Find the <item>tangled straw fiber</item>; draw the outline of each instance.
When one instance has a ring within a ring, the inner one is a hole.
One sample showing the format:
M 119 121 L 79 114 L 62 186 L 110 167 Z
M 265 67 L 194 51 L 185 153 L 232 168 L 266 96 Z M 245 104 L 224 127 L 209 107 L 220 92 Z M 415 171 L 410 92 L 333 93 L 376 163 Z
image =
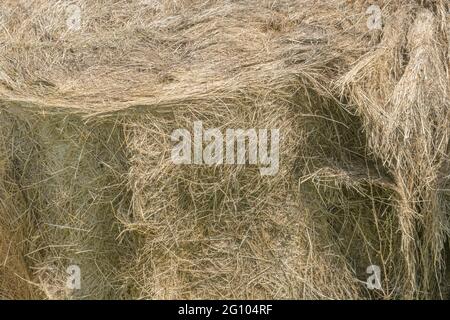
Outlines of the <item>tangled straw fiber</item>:
M 348 1 L 283 0 L 279 1 L 116 0 L 80 1 L 2 1 L 0 8 L 0 297 L 7 299 L 180 299 L 416 299 L 447 298 L 449 293 L 450 149 L 449 4 L 446 0 Z M 274 176 L 261 176 L 258 165 L 178 165 L 173 163 L 171 133 L 180 128 L 192 129 L 195 121 L 202 121 L 204 129 L 280 129 L 279 170 Z M 367 290 L 368 265 L 381 267 L 381 289 Z M 81 289 L 67 287 L 67 267 L 77 264 L 81 271 Z M 380 9 L 381 27 L 369 29 L 367 9 L 374 3 Z

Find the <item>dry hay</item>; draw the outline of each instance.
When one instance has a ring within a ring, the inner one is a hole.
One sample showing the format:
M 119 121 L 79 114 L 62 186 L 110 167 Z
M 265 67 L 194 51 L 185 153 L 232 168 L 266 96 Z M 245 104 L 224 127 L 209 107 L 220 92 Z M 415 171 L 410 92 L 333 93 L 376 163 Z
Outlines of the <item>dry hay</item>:
M 128 225 L 129 230 L 136 230 L 141 236 L 141 243 L 136 260 L 131 262 L 135 271 L 130 275 L 143 298 L 239 298 L 243 299 L 268 298 L 359 298 L 359 291 L 344 260 L 339 258 L 332 243 L 327 241 L 323 218 L 302 205 L 297 198 L 296 182 L 292 176 L 301 138 L 296 133 L 295 106 L 290 103 L 283 104 L 280 100 L 280 88 L 271 88 L 278 94 L 271 97 L 267 89 L 245 100 L 216 103 L 217 107 L 213 108 L 209 102 L 198 103 L 182 112 L 174 112 L 173 119 L 162 121 L 157 117 L 134 119 L 128 129 L 128 145 L 131 156 L 130 183 L 133 196 L 133 218 Z M 170 134 L 174 128 L 192 128 L 192 120 L 201 119 L 205 128 L 280 128 L 285 138 L 280 143 L 280 170 L 276 175 L 261 177 L 258 166 L 247 167 L 230 165 L 207 167 L 200 165 L 176 165 L 172 163 Z
M 5 143 L 6 139 L 0 142 L 0 262 L 0 299 L 29 299 L 39 297 L 37 288 L 31 283 L 30 272 L 24 259 L 24 255 L 27 251 L 28 241 L 26 237 L 27 229 L 29 222 L 21 193 L 18 186 L 14 181 L 15 170 L 11 151 Z M 12 138 L 14 131 L 15 121 L 3 113 L 0 113 L 2 124 L 0 131 L 3 138 Z
M 126 186 L 124 176 L 127 167 L 120 144 L 123 140 L 114 128 L 115 123 L 86 124 L 77 117 L 44 117 L 34 114 L 18 120 L 26 124 L 27 129 L 20 138 L 27 139 L 29 148 L 22 150 L 23 154 L 19 161 L 26 159 L 26 163 L 19 163 L 21 170 L 19 182 L 30 209 L 34 226 L 28 237 L 32 239 L 26 258 L 45 296 L 52 299 L 67 298 L 88 298 L 92 299 L 121 297 L 122 285 L 117 279 L 119 271 L 120 260 L 126 258 L 127 254 L 124 250 L 127 239 L 122 239 L 121 244 L 117 238 L 120 232 L 119 222 L 116 218 L 117 213 L 124 206 L 128 208 L 123 196 Z M 82 271 L 82 290 L 67 290 L 66 283 L 68 276 L 66 269 L 72 265 L 78 265 Z
M 105 1 L 73 1 L 81 7 L 81 29 L 67 30 L 67 3 L 60 1 L 7 1 L 0 6 L 9 10 L 0 32 L 0 104 L 5 123 L 16 123 L 12 135 L 2 135 L 1 145 L 7 146 L 15 166 L 13 180 L 20 190 L 20 206 L 7 202 L 25 222 L 21 264 L 35 286 L 46 298 L 292 298 L 297 299 L 442 298 L 446 296 L 449 222 L 449 35 L 449 9 L 446 1 L 377 1 L 382 10 L 383 30 L 367 30 L 367 1 L 140 1 Z M 179 128 L 191 129 L 195 120 L 203 121 L 204 128 L 281 129 L 280 170 L 275 176 L 261 176 L 257 166 L 219 166 L 175 165 L 170 159 L 172 131 Z M 66 267 L 71 264 L 81 265 L 83 290 L 75 291 L 65 289 Z M 382 290 L 366 291 L 366 267 L 373 264 L 382 267 Z M 1 215 L 2 227 L 11 230 L 9 213 Z

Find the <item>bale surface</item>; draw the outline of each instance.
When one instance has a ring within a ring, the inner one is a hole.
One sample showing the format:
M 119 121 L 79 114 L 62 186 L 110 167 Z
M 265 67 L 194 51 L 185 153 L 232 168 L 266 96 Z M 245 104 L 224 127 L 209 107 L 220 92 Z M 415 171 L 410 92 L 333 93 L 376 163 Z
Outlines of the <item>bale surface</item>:
M 414 299 L 447 298 L 449 290 L 450 173 L 449 152 L 450 115 L 449 78 L 450 18 L 447 0 L 411 1 L 321 1 L 303 0 L 261 1 L 194 1 L 49 1 L 3 1 L 0 5 L 0 298 L 95 299 L 203 299 Z M 259 165 L 175 165 L 171 158 L 171 133 L 180 128 L 192 129 L 195 121 L 202 121 L 204 129 L 280 129 L 279 170 L 274 176 L 261 176 Z M 373 264 L 381 268 L 381 290 L 367 290 L 367 268 Z M 81 290 L 67 288 L 68 266 L 79 265 L 81 272 Z M 368 8 L 375 3 L 380 9 L 380 26 L 371 29 Z

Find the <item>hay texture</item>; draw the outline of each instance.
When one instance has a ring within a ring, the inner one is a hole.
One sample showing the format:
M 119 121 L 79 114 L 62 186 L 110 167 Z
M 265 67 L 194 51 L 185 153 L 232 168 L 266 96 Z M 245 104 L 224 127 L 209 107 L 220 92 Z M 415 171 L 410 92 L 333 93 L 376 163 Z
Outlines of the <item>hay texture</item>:
M 449 151 L 450 118 L 449 79 L 450 18 L 448 1 L 315 1 L 309 0 L 255 1 L 137 0 L 63 1 L 3 1 L 0 6 L 0 298 L 11 299 L 414 299 L 448 298 L 449 287 L 450 176 Z M 259 164 L 175 164 L 171 156 L 174 145 L 171 135 L 177 129 L 192 130 L 199 121 L 205 129 L 279 130 L 279 165 L 274 175 L 262 175 Z M 367 287 L 367 267 L 375 265 L 381 269 L 381 287 L 373 291 Z M 81 271 L 81 289 L 67 287 L 68 266 L 77 265 Z

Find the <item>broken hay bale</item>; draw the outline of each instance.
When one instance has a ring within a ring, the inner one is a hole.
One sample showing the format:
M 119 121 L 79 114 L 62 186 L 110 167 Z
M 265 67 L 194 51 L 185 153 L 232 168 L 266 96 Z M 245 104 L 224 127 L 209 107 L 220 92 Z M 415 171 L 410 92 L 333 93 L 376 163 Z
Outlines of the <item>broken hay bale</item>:
M 404 283 L 409 296 L 439 294 L 439 286 L 442 269 L 444 244 L 448 236 L 448 212 L 445 208 L 443 186 L 447 179 L 442 179 L 442 170 L 448 163 L 448 144 L 450 131 L 448 57 L 448 48 L 444 45 L 448 36 L 442 28 L 442 22 L 439 18 L 440 11 L 435 12 L 412 4 L 393 13 L 397 19 L 391 24 L 386 26 L 383 37 L 378 48 L 362 57 L 348 73 L 341 78 L 340 83 L 361 117 L 367 133 L 368 146 L 383 163 L 395 181 L 395 199 L 398 212 L 399 228 L 403 231 L 401 250 L 405 257 L 406 271 Z
M 25 211 L 26 205 L 19 186 L 14 181 L 15 170 L 10 147 L 6 142 L 14 135 L 17 129 L 15 120 L 4 112 L 0 112 L 0 120 L 2 124 L 0 128 L 0 133 L 2 137 L 0 140 L 0 299 L 35 299 L 41 297 L 38 293 L 38 285 L 32 282 L 32 277 L 28 266 L 24 258 L 29 241 L 27 235 L 29 221 Z
M 303 142 L 296 133 L 297 121 L 293 97 L 268 96 L 267 91 L 263 96 L 218 103 L 214 106 L 210 103 L 193 104 L 174 112 L 172 117 L 159 117 L 135 118 L 126 126 L 128 152 L 131 156 L 129 182 L 132 193 L 133 214 L 127 229 L 139 233 L 141 246 L 130 266 L 130 278 L 135 279 L 140 298 L 159 299 L 185 299 L 218 298 L 237 299 L 354 298 L 360 297 L 358 286 L 347 267 L 345 259 L 340 259 L 323 237 L 328 228 L 306 208 L 301 208 L 295 188 L 296 182 L 292 174 L 297 156 L 295 150 L 300 149 Z M 257 165 L 175 165 L 170 157 L 172 148 L 171 131 L 180 128 L 193 128 L 194 122 L 201 120 L 204 128 L 240 128 L 279 129 L 281 134 L 279 171 L 272 176 L 262 176 Z
M 25 151 L 22 158 L 20 153 L 15 154 L 22 169 L 19 180 L 23 194 L 29 206 L 29 211 L 25 213 L 33 216 L 33 227 L 28 236 L 31 240 L 26 257 L 27 262 L 33 272 L 33 277 L 48 299 L 74 298 L 107 299 L 121 296 L 121 284 L 117 279 L 120 269 L 120 259 L 126 257 L 127 240 L 119 242 L 120 224 L 116 218 L 117 210 L 126 205 L 126 190 L 123 177 L 126 163 L 120 147 L 122 140 L 115 124 L 85 124 L 81 119 L 72 116 L 50 117 L 28 114 L 26 118 L 20 120 L 28 122 L 29 130 L 24 138 L 33 141 L 35 146 Z M 66 284 L 69 278 L 67 271 L 70 266 L 78 266 L 81 272 L 81 287 L 76 290 Z

